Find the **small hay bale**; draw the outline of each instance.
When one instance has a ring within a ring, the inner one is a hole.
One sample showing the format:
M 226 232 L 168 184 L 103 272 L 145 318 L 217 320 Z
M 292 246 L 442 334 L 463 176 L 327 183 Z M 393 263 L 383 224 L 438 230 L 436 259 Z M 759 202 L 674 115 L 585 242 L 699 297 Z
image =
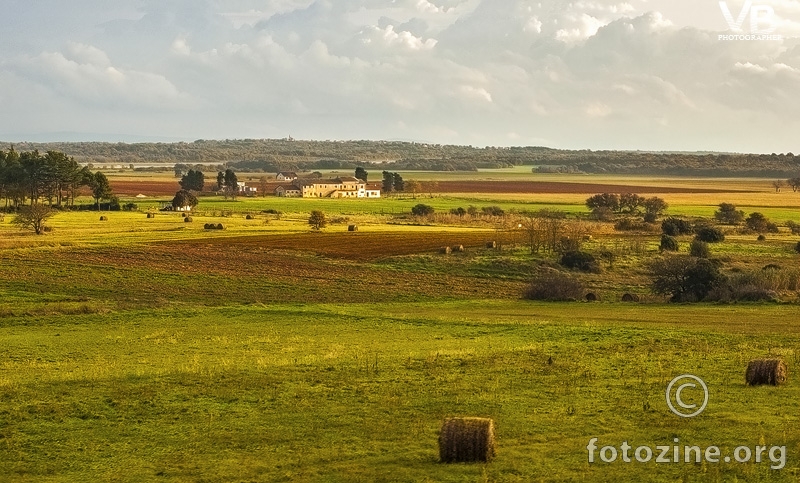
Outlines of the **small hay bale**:
M 757 237 L 757 241 L 764 241 L 766 240 L 766 236 L 762 234 L 761 234 Z
M 597 301 L 598 299 L 597 295 L 594 293 L 590 292 L 586 294 L 585 299 L 586 301 L 591 302 Z
M 640 300 L 639 296 L 635 294 L 625 293 L 622 297 L 621 301 L 626 302 L 639 302 Z
M 109 219 L 105 216 L 100 216 L 100 221 L 106 221 Z
M 443 254 L 451 254 L 452 252 L 452 251 L 451 247 L 447 246 L 448 247 L 444 247 L 439 251 Z
M 440 460 L 445 463 L 466 462 L 489 462 L 494 458 L 496 451 L 495 433 L 493 420 L 488 418 L 468 417 L 464 418 L 447 418 L 443 423 L 439 437 L 439 446 Z
M 781 359 L 756 359 L 750 361 L 747 367 L 745 376 L 747 385 L 753 386 L 758 385 L 771 385 L 775 386 L 783 384 L 787 381 L 788 375 L 787 365 Z
M 349 225 L 348 227 L 348 231 L 350 232 L 354 232 L 358 231 L 358 226 L 356 225 Z
M 189 223 L 193 222 L 193 221 L 192 217 L 187 216 L 184 218 L 184 222 Z
M 151 213 L 148 213 L 147 216 L 148 219 L 153 218 L 155 218 L 155 214 Z
M 584 235 L 583 237 L 583 241 L 591 241 L 593 240 L 593 236 L 591 235 Z
M 249 214 L 245 216 L 246 220 L 252 220 L 255 218 L 251 215 Z
M 216 223 L 216 229 L 219 230 L 224 230 L 224 227 L 222 223 L 218 223 L 217 225 Z
M 453 252 L 465 252 L 465 249 L 463 245 L 459 245 L 457 246 L 453 246 L 452 249 Z
M 205 225 L 204 223 L 204 229 L 206 230 L 213 229 L 215 228 L 213 224 L 206 223 Z
M 181 215 L 184 219 L 185 218 L 188 216 L 187 213 L 183 212 L 182 211 Z
M 492 249 L 496 249 L 497 247 L 497 242 L 495 241 L 490 241 L 492 242 L 487 242 L 486 247 L 487 248 Z

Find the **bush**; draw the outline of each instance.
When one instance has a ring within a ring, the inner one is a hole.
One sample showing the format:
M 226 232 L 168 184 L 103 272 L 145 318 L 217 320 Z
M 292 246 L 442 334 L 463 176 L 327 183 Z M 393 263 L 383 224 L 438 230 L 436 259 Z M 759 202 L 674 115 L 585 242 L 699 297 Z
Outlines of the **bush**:
M 648 224 L 641 222 L 629 218 L 625 218 L 618 221 L 614 226 L 615 230 L 620 231 L 644 231 L 649 229 Z
M 592 209 L 591 213 L 592 218 L 598 221 L 610 221 L 613 219 L 614 215 L 613 211 L 610 208 L 602 206 L 604 207 L 597 207 Z
M 561 265 L 571 269 L 576 269 L 587 272 L 599 272 L 600 268 L 594 256 L 590 253 L 578 251 L 571 251 L 564 254 L 560 260 Z
M 790 229 L 792 234 L 800 234 L 800 224 L 793 221 L 786 221 L 786 226 Z
M 675 252 L 679 250 L 679 247 L 677 239 L 671 236 L 665 234 L 661 236 L 660 249 L 662 251 L 668 251 Z
M 665 219 L 662 223 L 662 232 L 667 235 L 674 236 L 692 234 L 694 230 L 692 226 L 688 221 L 672 217 Z
M 704 258 L 698 258 L 682 256 L 667 256 L 650 264 L 649 269 L 652 278 L 651 289 L 655 294 L 670 295 L 673 302 L 693 302 L 703 300 L 709 293 L 713 289 L 725 284 L 725 279 L 715 264 Z
M 123 205 L 122 209 L 125 211 L 134 211 L 138 210 L 138 205 L 135 203 L 130 202 Z
M 709 258 L 710 254 L 709 246 L 706 242 L 696 239 L 691 242 L 690 248 L 690 254 L 692 257 L 705 258 Z
M 450 214 L 462 217 L 466 215 L 467 211 L 462 207 L 458 207 L 460 208 L 454 208 L 450 210 Z
M 766 240 L 766 236 L 763 234 L 759 234 L 757 238 L 757 241 L 764 241 Z
M 485 215 L 496 216 L 504 216 L 505 214 L 504 210 L 498 206 L 487 206 L 489 207 L 484 207 L 483 206 L 482 211 Z
M 653 224 L 657 221 L 658 215 L 655 213 L 645 213 L 643 220 L 644 222 L 649 224 Z
M 524 298 L 530 300 L 563 301 L 579 300 L 583 297 L 584 287 L 581 282 L 569 275 L 559 272 L 554 272 L 539 276 L 534 280 L 526 290 L 524 294 Z
M 754 232 L 761 233 L 777 233 L 779 230 L 776 224 L 769 221 L 762 213 L 755 212 L 750 214 L 745 221 L 747 228 Z
M 724 241 L 725 237 L 721 230 L 713 227 L 703 227 L 697 231 L 695 239 L 702 242 L 711 243 L 715 243 Z
M 411 208 L 412 215 L 417 216 L 429 216 L 434 214 L 435 210 L 432 206 L 427 205 L 423 204 L 418 204 Z
M 740 210 L 736 210 L 736 206 L 730 203 L 722 203 L 719 205 L 720 209 L 714 213 L 715 219 L 721 223 L 732 225 L 738 225 L 744 218 L 744 212 Z

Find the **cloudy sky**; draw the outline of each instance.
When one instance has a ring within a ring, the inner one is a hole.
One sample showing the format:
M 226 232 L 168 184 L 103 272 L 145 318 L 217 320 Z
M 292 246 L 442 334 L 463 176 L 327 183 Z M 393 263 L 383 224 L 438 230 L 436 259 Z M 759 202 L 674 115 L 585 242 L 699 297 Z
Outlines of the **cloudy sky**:
M 180 140 L 237 138 L 382 139 L 477 145 L 543 145 L 560 148 L 800 152 L 800 0 L 730 0 L 723 5 L 717 0 L 540 1 L 508 0 L 4 0 L 4 25 L 0 33 L 0 140 Z M 719 35 L 769 33 L 782 40 L 721 40 Z

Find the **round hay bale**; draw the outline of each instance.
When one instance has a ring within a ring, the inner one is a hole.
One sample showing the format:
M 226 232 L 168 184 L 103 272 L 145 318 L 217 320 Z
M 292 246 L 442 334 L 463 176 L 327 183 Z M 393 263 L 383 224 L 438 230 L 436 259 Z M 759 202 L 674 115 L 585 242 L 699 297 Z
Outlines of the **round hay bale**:
M 148 219 L 153 218 L 155 218 L 155 214 L 151 213 L 148 213 L 147 216 Z
M 452 251 L 451 247 L 447 246 L 449 247 L 444 247 L 439 251 L 443 254 L 451 254 L 452 252 Z
M 495 457 L 496 451 L 495 433 L 493 420 L 488 418 L 467 417 L 463 418 L 447 418 L 443 423 L 439 437 L 439 446 L 440 460 L 445 463 L 468 462 L 489 462 Z
M 497 247 L 497 242 L 495 241 L 490 241 L 492 242 L 487 242 L 486 247 L 487 248 L 492 249 L 496 249 Z
M 591 235 L 584 235 L 583 237 L 583 241 L 591 241 L 593 240 L 593 236 Z
M 189 223 L 193 222 L 193 219 L 191 217 L 187 216 L 184 218 L 184 222 Z
M 224 230 L 224 228 L 223 224 L 219 223 L 217 224 L 216 225 L 216 229 L 219 230 Z
M 183 212 L 182 211 L 181 215 L 184 219 L 185 218 L 188 216 L 187 213 Z
M 100 216 L 100 221 L 106 221 L 109 219 L 105 216 Z
M 358 231 L 358 226 L 356 225 L 349 225 L 348 227 L 348 231 L 350 232 L 354 232 Z
M 465 249 L 463 245 L 460 245 L 452 247 L 452 251 L 455 252 L 465 252 Z
M 252 220 L 255 218 L 251 215 L 249 214 L 245 216 L 246 220 Z
M 635 294 L 625 293 L 622 297 L 621 301 L 626 302 L 639 302 L 640 300 L 639 296 Z
M 598 300 L 597 294 L 590 292 L 586 294 L 585 299 L 586 301 L 593 302 Z
M 207 223 L 203 225 L 205 230 L 214 229 L 214 225 L 212 224 Z
M 753 386 L 758 385 L 771 385 L 775 386 L 783 384 L 787 381 L 788 375 L 787 365 L 781 359 L 756 359 L 750 361 L 747 367 L 745 376 L 747 385 Z

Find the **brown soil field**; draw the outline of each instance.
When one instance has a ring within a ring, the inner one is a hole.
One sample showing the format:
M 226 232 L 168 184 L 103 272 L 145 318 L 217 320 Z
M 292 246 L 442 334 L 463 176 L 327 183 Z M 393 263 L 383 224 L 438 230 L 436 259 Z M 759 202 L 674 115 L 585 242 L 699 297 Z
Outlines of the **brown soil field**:
M 559 182 L 516 181 L 438 181 L 436 192 L 447 193 L 515 193 L 538 194 L 566 194 L 627 193 L 645 194 L 650 193 L 718 193 L 741 192 L 736 190 L 697 188 L 663 187 L 605 184 L 587 183 Z
M 194 249 L 199 246 L 211 251 L 222 250 L 246 251 L 251 250 L 292 250 L 310 252 L 327 257 L 368 261 L 395 256 L 437 251 L 446 246 L 455 246 L 462 245 L 466 248 L 485 247 L 487 242 L 494 241 L 501 243 L 509 241 L 508 233 L 484 232 L 373 233 L 368 232 L 316 233 L 315 232 L 281 235 L 265 235 L 213 238 L 206 240 L 199 240 L 172 242 L 168 244 Z
M 742 192 L 737 190 L 704 188 L 659 187 L 588 183 L 560 182 L 520 181 L 439 181 L 436 191 L 442 193 L 483 193 L 560 194 L 558 193 L 573 194 L 619 193 L 636 193 L 640 194 L 655 193 L 721 193 Z M 141 194 L 152 196 L 162 196 L 173 195 L 179 188 L 177 181 L 145 181 L 111 180 L 112 188 L 117 195 L 134 196 Z M 272 182 L 268 184 L 268 192 L 272 193 L 279 183 Z M 258 186 L 258 183 L 249 183 L 253 186 Z

